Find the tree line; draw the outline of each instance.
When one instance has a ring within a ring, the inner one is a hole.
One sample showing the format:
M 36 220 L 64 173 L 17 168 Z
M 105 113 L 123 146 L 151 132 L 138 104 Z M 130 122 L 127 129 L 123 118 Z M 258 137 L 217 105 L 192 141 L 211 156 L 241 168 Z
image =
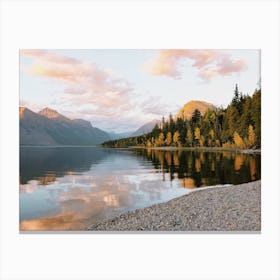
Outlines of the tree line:
M 231 103 L 226 108 L 208 109 L 203 116 L 197 108 L 193 113 L 190 119 L 180 118 L 182 117 L 174 118 L 171 113 L 167 119 L 162 118 L 161 124 L 156 124 L 151 132 L 140 136 L 108 141 L 101 145 L 108 147 L 122 147 L 137 146 L 150 148 L 155 147 L 167 146 L 176 147 L 217 147 L 245 149 L 250 148 L 255 149 L 261 147 L 261 89 L 256 89 L 252 97 L 241 93 L 236 85 Z

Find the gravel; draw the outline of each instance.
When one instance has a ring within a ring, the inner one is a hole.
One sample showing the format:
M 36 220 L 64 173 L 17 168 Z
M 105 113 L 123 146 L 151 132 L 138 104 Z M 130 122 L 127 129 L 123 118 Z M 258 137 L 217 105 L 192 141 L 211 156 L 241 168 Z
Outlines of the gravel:
M 167 202 L 125 213 L 114 218 L 90 226 L 87 230 L 100 231 L 261 231 L 261 180 L 248 183 L 224 187 L 219 187 L 199 190 L 183 196 L 174 199 Z

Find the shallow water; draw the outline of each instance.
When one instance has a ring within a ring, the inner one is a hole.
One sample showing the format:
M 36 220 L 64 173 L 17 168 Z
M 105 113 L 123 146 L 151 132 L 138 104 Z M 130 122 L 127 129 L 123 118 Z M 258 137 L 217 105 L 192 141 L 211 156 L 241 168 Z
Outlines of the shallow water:
M 237 184 L 257 180 L 261 178 L 261 155 L 239 154 L 228 152 L 165 151 L 137 149 L 114 149 L 94 147 L 20 147 L 20 194 L 19 198 L 20 214 L 20 230 L 82 230 L 94 222 L 106 219 L 127 211 L 166 201 L 187 193 L 196 188 L 224 184 Z

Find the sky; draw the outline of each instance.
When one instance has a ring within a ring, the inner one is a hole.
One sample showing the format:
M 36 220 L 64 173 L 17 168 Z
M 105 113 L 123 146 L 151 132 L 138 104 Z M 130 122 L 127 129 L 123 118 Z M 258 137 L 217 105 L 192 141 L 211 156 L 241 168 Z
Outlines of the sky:
M 259 87 L 260 75 L 260 50 L 226 50 L 204 49 L 163 49 L 159 50 L 151 49 L 136 50 L 122 49 L 61 50 L 31 49 L 20 49 L 20 106 L 24 106 L 36 112 L 46 107 L 51 108 L 72 119 L 77 118 L 88 120 L 94 126 L 107 131 L 119 133 L 130 131 L 134 131 L 142 125 L 154 119 L 161 120 L 162 116 L 167 117 L 171 112 L 174 116 L 184 104 L 192 100 L 199 100 L 209 102 L 217 106 L 226 107 L 231 101 L 236 83 L 242 93 L 250 95 Z

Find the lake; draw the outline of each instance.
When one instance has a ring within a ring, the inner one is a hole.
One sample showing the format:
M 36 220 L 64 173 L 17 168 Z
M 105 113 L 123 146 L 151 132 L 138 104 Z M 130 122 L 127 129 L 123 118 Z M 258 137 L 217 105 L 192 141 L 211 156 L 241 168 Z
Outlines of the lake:
M 182 150 L 178 151 L 172 151 L 137 149 L 115 149 L 95 147 L 20 147 L 20 178 L 19 199 L 20 217 L 19 226 L 20 230 L 83 230 L 93 223 L 107 219 L 128 211 L 167 201 L 173 198 L 189 193 L 195 189 L 207 186 L 216 186 L 226 184 L 238 184 L 261 179 L 261 157 L 258 153 L 253 155 L 230 152 L 203 152 Z

